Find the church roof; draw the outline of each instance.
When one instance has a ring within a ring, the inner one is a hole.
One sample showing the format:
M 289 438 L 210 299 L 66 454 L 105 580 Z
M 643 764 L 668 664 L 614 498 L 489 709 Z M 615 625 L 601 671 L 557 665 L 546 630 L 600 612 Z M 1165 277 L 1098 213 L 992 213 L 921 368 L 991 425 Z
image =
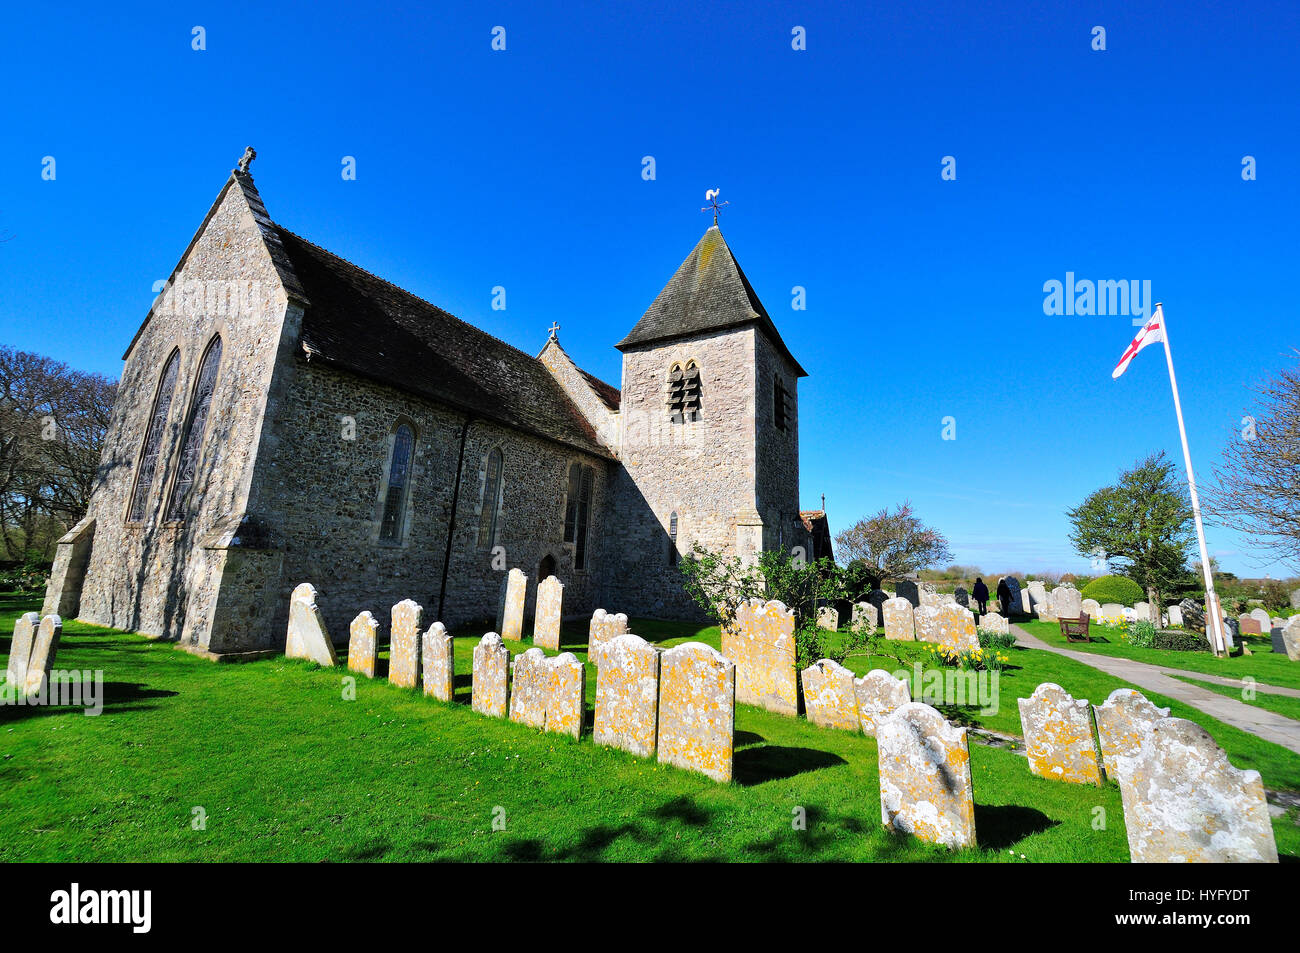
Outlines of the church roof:
M 808 376 L 788 349 L 718 228 L 715 224 L 709 228 L 632 330 L 617 346 L 621 351 L 651 343 L 754 324 L 758 325 L 778 349 L 794 366 L 799 376 Z

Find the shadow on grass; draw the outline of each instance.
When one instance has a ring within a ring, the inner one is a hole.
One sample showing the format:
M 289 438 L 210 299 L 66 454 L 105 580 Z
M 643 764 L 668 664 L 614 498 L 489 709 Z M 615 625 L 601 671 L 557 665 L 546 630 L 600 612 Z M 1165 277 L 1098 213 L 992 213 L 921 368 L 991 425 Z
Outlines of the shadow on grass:
M 1036 809 L 1015 805 L 982 805 L 977 803 L 974 807 L 975 825 L 979 847 L 988 849 L 999 850 L 1008 847 L 1029 836 L 1059 825 L 1060 821 L 1055 821 Z
M 149 710 L 157 706 L 138 703 L 148 699 L 175 697 L 180 693 L 171 690 L 151 689 L 140 683 L 120 682 L 104 682 L 101 700 L 104 713 L 112 714 L 129 711 Z M 72 706 L 8 704 L 0 706 L 0 723 L 9 723 L 36 717 L 67 715 L 83 716 L 87 706 Z
M 845 759 L 832 753 L 808 748 L 765 745 L 760 747 L 746 749 L 735 753 L 733 765 L 733 777 L 736 783 L 745 786 L 753 786 L 775 780 L 782 780 L 807 772 L 848 764 Z

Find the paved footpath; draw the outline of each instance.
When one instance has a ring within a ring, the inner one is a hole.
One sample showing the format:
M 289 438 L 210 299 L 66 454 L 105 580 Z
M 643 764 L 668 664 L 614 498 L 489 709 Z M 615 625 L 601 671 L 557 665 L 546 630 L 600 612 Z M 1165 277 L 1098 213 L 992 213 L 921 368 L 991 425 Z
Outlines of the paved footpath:
M 1220 721 L 1300 754 L 1300 722 L 1187 683 L 1171 676 L 1172 673 L 1240 688 L 1240 680 L 1173 669 L 1128 659 L 1058 648 L 1039 639 L 1018 626 L 1012 625 L 1018 644 L 1064 656 L 1148 690 L 1185 703 Z M 1295 689 L 1256 685 L 1256 690 L 1275 694 L 1300 697 Z M 1105 699 L 1093 699 L 1099 705 Z

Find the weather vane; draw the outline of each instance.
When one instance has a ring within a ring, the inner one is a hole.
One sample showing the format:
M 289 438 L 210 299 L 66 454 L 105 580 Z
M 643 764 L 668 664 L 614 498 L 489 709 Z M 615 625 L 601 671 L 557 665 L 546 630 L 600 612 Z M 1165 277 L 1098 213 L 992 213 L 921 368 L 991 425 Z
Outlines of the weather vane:
M 718 203 L 717 200 L 720 190 L 715 188 L 706 191 L 706 201 L 711 203 L 700 210 L 704 212 L 711 210 L 713 211 L 714 225 L 718 225 L 718 213 L 722 207 L 729 205 L 729 202 Z

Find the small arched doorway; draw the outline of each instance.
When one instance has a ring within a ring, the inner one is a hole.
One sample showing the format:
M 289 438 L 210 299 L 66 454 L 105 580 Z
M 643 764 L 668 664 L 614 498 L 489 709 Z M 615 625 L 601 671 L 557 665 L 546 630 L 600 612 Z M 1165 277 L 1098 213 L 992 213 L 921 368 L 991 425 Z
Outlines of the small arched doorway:
M 556 570 L 556 561 L 553 555 L 547 554 L 539 563 L 537 571 L 536 582 L 540 583 L 550 576 L 554 575 Z

